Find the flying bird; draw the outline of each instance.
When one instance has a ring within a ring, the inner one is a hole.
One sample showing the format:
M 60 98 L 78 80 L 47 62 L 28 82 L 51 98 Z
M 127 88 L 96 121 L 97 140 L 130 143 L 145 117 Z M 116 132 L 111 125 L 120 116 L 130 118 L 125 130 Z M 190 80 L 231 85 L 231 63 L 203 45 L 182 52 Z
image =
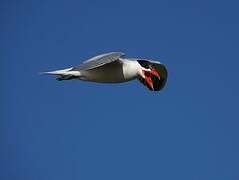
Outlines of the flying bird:
M 109 53 L 101 54 L 83 62 L 83 63 L 78 66 L 65 69 L 47 72 L 42 72 L 45 74 L 54 75 L 58 76 L 57 80 L 61 81 L 62 80 L 67 80 L 76 79 L 86 81 L 96 82 L 101 83 L 121 83 L 136 79 L 137 79 L 146 86 L 147 86 L 149 90 L 154 91 L 159 91 L 165 86 L 167 79 L 167 70 L 165 66 L 159 62 L 145 59 L 135 58 L 124 58 L 125 54 L 121 52 L 111 52 Z

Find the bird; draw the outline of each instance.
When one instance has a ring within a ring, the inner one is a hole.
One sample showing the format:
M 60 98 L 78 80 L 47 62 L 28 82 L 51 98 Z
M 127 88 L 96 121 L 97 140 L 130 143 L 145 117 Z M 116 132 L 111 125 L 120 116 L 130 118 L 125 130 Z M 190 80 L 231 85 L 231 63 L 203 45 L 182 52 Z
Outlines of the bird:
M 43 74 L 52 75 L 56 75 L 58 81 L 75 79 L 79 80 L 95 82 L 100 83 L 121 83 L 137 79 L 151 91 L 160 91 L 165 85 L 167 81 L 168 73 L 166 68 L 163 64 L 158 61 L 151 60 L 138 58 L 125 58 L 125 54 L 122 52 L 110 52 L 108 53 L 100 54 L 85 61 L 77 66 L 59 70 L 43 72 Z

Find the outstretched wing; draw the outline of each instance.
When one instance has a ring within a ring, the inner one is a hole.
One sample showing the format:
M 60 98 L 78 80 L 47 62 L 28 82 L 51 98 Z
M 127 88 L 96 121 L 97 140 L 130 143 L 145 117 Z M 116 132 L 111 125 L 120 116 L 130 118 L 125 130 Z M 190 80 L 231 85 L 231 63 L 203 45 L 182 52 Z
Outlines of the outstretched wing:
M 143 67 L 144 67 L 148 69 L 155 69 L 158 73 L 160 75 L 160 79 L 154 76 L 151 77 L 153 82 L 154 90 L 155 91 L 160 91 L 165 85 L 166 84 L 168 75 L 166 67 L 164 65 L 157 61 L 155 61 L 144 59 L 137 59 L 138 63 Z M 147 85 L 144 80 L 139 78 L 140 82 L 147 86 Z M 148 88 L 151 90 L 149 87 Z
M 82 64 L 78 66 L 73 68 L 72 71 L 81 70 L 88 70 L 96 68 L 112 62 L 119 60 L 119 58 L 125 55 L 124 53 L 120 52 L 110 52 L 112 53 L 108 53 L 96 56 L 90 59 L 83 62 Z

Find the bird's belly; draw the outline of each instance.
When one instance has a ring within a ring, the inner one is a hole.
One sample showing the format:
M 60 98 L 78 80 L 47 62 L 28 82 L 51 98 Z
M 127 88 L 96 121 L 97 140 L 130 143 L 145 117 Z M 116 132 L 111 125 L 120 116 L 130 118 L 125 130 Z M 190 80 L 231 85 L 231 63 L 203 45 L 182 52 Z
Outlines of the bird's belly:
M 97 82 L 104 83 L 119 83 L 123 82 L 128 81 L 124 76 L 122 66 L 116 63 L 113 63 L 89 70 L 81 71 L 81 75 L 79 79 L 81 80 Z

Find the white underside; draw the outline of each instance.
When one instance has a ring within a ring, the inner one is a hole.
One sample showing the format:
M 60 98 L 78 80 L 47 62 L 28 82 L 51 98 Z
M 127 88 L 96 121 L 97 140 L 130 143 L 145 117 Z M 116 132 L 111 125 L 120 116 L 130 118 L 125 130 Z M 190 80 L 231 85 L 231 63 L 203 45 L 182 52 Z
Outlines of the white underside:
M 137 78 L 138 74 L 138 71 L 140 67 L 137 62 L 138 61 L 129 61 L 125 60 L 123 61 L 110 63 L 100 67 L 90 70 L 84 71 L 80 71 L 80 74 L 79 79 L 81 80 L 97 82 L 104 83 L 119 83 L 129 81 L 134 79 Z
M 140 70 L 142 68 L 137 61 L 122 60 L 121 62 L 120 60 L 112 63 L 106 64 L 104 65 L 90 70 L 72 71 L 72 68 L 68 68 L 66 69 L 48 72 L 46 72 L 46 74 L 50 74 L 64 76 L 73 76 L 77 79 L 87 81 L 97 82 L 104 83 L 120 83 L 132 80 L 137 78 Z

